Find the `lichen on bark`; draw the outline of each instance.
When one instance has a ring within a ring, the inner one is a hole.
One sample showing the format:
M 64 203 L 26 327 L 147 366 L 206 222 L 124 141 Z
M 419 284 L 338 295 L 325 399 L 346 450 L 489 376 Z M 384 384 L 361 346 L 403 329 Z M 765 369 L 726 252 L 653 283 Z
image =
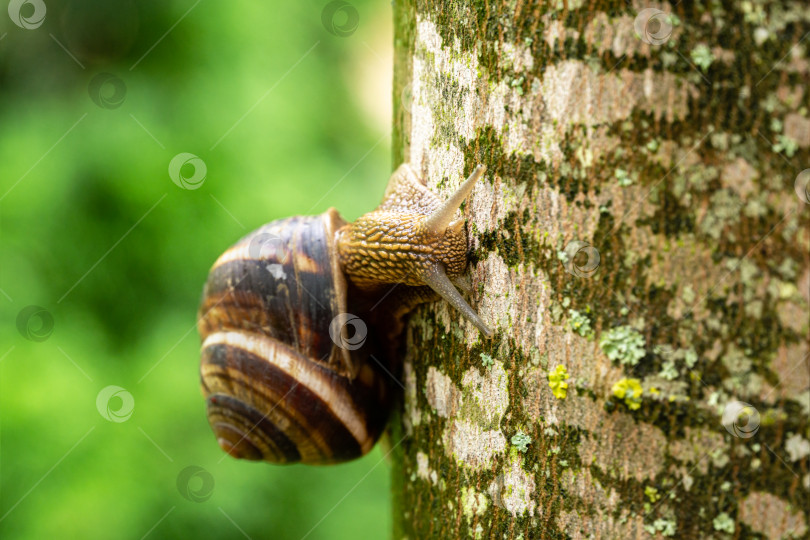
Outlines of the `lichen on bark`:
M 395 2 L 394 162 L 410 161 L 439 194 L 451 191 L 479 162 L 489 169 L 465 206 L 471 253 L 472 303 L 497 334 L 489 342 L 444 303 L 420 307 L 407 326 L 403 405 L 393 422 L 395 538 L 807 537 L 810 502 L 810 369 L 808 339 L 810 292 L 810 207 L 795 188 L 810 165 L 810 117 L 807 85 L 810 75 L 810 10 L 800 2 L 625 3 L 576 1 L 432 4 Z

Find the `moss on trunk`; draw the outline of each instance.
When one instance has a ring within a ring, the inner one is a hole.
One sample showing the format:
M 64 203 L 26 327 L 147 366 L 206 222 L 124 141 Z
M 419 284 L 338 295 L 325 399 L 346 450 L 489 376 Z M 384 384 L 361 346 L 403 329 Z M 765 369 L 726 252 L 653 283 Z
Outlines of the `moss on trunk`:
M 394 162 L 410 161 L 427 176 L 430 189 L 448 193 L 479 162 L 489 169 L 464 209 L 471 241 L 472 302 L 497 335 L 489 342 L 443 303 L 420 307 L 408 325 L 404 401 L 392 427 L 394 454 L 395 538 L 564 538 L 605 537 L 754 538 L 809 537 L 810 479 L 810 367 L 808 343 L 810 292 L 810 207 L 807 203 L 810 160 L 810 115 L 808 105 L 810 10 L 801 2 L 624 3 L 591 1 L 416 4 L 395 1 Z

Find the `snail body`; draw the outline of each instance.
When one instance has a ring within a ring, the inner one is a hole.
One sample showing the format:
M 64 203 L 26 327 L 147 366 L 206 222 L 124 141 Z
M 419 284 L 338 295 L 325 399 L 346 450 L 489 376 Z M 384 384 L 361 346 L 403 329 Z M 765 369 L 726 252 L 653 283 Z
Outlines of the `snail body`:
M 209 421 L 221 447 L 233 457 L 281 463 L 329 464 L 353 459 L 369 452 L 384 429 L 395 391 L 396 343 L 406 313 L 419 303 L 443 297 L 489 337 L 492 333 L 450 282 L 463 274 L 467 263 L 467 237 L 458 208 L 485 170 L 481 165 L 447 201 L 442 202 L 429 190 L 407 163 L 393 173 L 380 207 L 348 224 L 333 208 L 319 216 L 292 217 L 271 222 L 244 237 L 215 261 L 205 286 L 197 325 L 202 339 L 201 380 Z

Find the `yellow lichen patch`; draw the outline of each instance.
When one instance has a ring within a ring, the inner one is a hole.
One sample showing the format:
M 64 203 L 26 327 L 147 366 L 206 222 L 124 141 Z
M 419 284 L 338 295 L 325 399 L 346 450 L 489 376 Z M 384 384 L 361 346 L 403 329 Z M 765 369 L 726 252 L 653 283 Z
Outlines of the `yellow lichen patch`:
M 581 462 L 588 465 L 596 464 L 611 477 L 625 479 L 633 478 L 640 482 L 649 478 L 654 480 L 663 467 L 667 442 L 661 430 L 653 425 L 636 422 L 631 414 L 622 407 L 606 417 L 604 413 L 604 402 L 594 400 L 586 395 L 580 396 L 573 392 L 564 400 L 555 399 L 547 382 L 547 373 L 538 369 L 523 379 L 532 383 L 527 386 L 529 391 L 523 400 L 523 406 L 529 418 L 539 421 L 542 427 L 553 426 L 564 422 L 585 432 L 580 447 Z M 590 388 L 602 388 L 601 378 Z M 575 337 L 577 341 L 587 343 L 584 338 Z M 613 373 L 608 364 L 606 374 Z
M 640 408 L 642 400 L 641 399 L 643 392 L 639 379 L 631 378 L 624 378 L 613 385 L 612 392 L 615 397 L 622 399 L 629 409 L 636 410 Z
M 564 365 L 558 364 L 548 375 L 549 385 L 554 396 L 558 399 L 566 399 L 568 384 L 566 381 L 569 375 Z

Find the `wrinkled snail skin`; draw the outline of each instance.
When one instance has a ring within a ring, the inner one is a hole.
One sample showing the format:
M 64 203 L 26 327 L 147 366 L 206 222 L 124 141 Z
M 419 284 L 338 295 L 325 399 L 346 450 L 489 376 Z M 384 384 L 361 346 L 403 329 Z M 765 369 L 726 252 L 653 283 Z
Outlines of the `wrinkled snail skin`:
M 204 289 L 198 325 L 202 341 L 201 382 L 210 424 L 221 447 L 233 457 L 279 463 L 330 464 L 353 459 L 369 452 L 384 429 L 397 387 L 393 377 L 399 369 L 395 351 L 404 316 L 417 304 L 435 299 L 437 294 L 447 300 L 488 337 L 493 334 L 450 282 L 464 273 L 467 262 L 467 237 L 458 208 L 485 171 L 481 165 L 447 201 L 439 201 L 407 163 L 394 172 L 380 206 L 349 225 L 333 208 L 319 216 L 295 217 L 274 221 L 250 233 L 225 252 L 213 265 Z M 347 322 L 348 313 L 359 319 Z M 358 329 L 368 323 L 368 331 Z

